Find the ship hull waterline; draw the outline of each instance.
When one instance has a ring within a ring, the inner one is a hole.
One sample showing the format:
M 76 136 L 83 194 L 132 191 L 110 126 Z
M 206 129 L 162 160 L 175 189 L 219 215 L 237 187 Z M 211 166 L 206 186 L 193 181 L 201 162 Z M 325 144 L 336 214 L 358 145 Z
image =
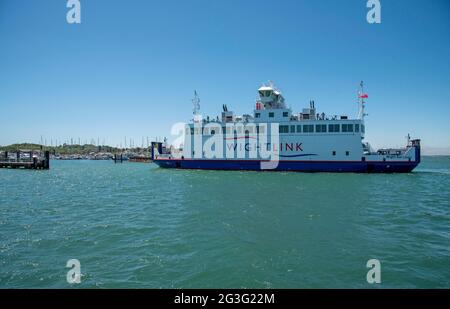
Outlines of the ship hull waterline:
M 261 160 L 234 160 L 180 159 L 163 159 L 157 158 L 153 162 L 162 168 L 190 169 L 205 170 L 264 171 L 281 171 L 304 172 L 325 172 L 348 173 L 409 173 L 417 166 L 419 162 L 411 161 L 348 161 L 279 161 L 275 169 L 261 169 Z

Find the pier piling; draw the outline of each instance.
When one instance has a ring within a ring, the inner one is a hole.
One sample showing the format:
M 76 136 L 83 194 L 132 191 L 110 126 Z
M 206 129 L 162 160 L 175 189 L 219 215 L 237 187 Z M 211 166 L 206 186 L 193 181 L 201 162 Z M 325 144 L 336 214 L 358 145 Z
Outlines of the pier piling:
M 123 154 L 120 154 L 120 158 L 117 154 L 114 154 L 114 159 L 113 157 L 114 163 L 123 163 Z

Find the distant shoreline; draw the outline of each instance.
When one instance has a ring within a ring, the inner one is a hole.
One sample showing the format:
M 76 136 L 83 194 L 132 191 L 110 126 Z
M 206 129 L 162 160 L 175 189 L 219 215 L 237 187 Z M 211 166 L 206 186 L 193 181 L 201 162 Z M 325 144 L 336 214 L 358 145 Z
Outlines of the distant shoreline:
M 148 152 L 149 148 L 144 147 L 120 148 L 107 145 L 103 145 L 85 144 L 82 145 L 78 144 L 64 144 L 56 146 L 51 146 L 32 143 L 18 143 L 4 146 L 0 146 L 0 151 L 4 151 L 13 152 L 20 150 L 21 151 L 40 151 L 49 150 L 52 154 L 71 155 L 85 155 L 95 153 L 121 153 L 125 152 L 142 153 Z
M 107 145 L 81 144 L 66 144 L 55 146 L 47 146 L 39 144 L 31 143 L 18 143 L 9 145 L 1 146 L 0 144 L 0 151 L 11 151 L 11 152 L 19 150 L 24 151 L 38 151 L 49 150 L 52 154 L 73 155 L 85 155 L 95 153 L 124 153 L 124 152 L 141 153 L 142 154 L 150 151 L 149 148 L 145 147 L 120 148 Z M 427 153 L 427 149 L 422 149 L 422 156 L 433 157 L 446 157 L 450 156 L 450 152 L 448 153 Z
M 32 154 L 38 154 L 44 151 L 50 151 L 50 160 L 109 160 L 114 159 L 115 156 L 120 156 L 122 161 L 132 160 L 136 161 L 144 161 L 150 159 L 150 153 L 149 148 L 143 148 L 139 147 L 133 148 L 120 148 L 103 145 L 86 144 L 82 145 L 75 144 L 71 145 L 65 144 L 57 146 L 48 146 L 30 143 L 23 143 L 19 144 L 14 144 L 6 146 L 0 146 L 0 153 L 9 152 L 8 156 L 15 155 L 14 153 L 20 152 L 31 157 Z

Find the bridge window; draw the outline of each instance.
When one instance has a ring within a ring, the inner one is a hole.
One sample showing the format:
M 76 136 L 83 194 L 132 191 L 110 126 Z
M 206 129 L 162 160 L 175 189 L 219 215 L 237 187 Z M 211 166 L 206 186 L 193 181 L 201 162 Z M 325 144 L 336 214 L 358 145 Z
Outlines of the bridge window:
M 274 117 L 274 113 L 273 112 L 269 112 L 269 117 L 272 118 Z
M 271 90 L 268 90 L 264 91 L 259 91 L 260 96 L 263 97 L 270 97 L 272 95 L 272 91 Z
M 296 132 L 295 127 L 295 125 L 291 125 L 290 127 L 290 131 L 291 133 L 295 133 Z
M 306 133 L 313 133 L 314 131 L 314 126 L 312 125 L 303 125 L 303 132 Z
M 363 125 L 361 125 L 361 132 L 364 133 L 365 133 L 365 126 Z
M 283 117 L 288 117 L 288 112 L 283 112 Z
M 331 132 L 340 132 L 340 125 L 338 124 L 330 124 L 328 128 L 328 131 Z
M 282 134 L 289 133 L 289 126 L 285 125 L 280 125 L 279 128 L 279 133 L 284 133 Z
M 260 113 L 255 113 L 255 118 L 260 118 Z
M 326 125 L 316 125 L 316 133 L 325 132 L 327 132 Z
M 355 132 L 359 132 L 359 124 L 355 124 Z
M 297 125 L 297 133 L 301 133 L 301 125 Z
M 342 124 L 342 132 L 353 132 L 353 124 Z

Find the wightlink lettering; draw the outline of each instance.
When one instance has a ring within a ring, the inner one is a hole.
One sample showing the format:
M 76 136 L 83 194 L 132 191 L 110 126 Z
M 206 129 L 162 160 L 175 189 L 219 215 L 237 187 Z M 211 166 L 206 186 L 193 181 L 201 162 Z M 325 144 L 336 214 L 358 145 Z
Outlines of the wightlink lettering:
M 295 143 L 284 143 L 276 144 L 268 143 L 264 143 L 262 147 L 260 143 L 243 143 L 239 144 L 233 143 L 227 143 L 226 148 L 229 151 L 236 151 L 240 150 L 240 151 L 244 150 L 248 152 L 253 150 L 255 149 L 259 149 L 263 147 L 268 151 L 275 151 L 292 152 L 297 151 L 295 152 L 303 151 L 302 144 L 297 142 Z

